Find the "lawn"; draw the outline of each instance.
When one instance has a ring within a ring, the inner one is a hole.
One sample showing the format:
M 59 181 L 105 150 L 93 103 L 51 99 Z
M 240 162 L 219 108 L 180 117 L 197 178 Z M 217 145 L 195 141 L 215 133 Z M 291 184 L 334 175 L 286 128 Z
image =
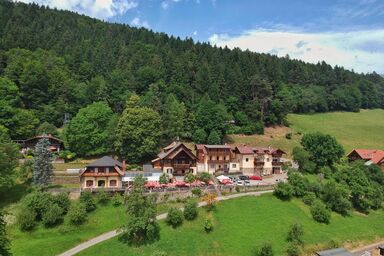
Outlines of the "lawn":
M 346 151 L 348 152 L 354 148 L 360 148 L 383 149 L 384 135 L 384 110 L 380 109 L 373 110 L 362 110 L 358 113 L 348 112 L 336 112 L 308 115 L 288 114 L 288 120 L 291 124 L 292 129 L 296 132 L 306 133 L 312 131 L 318 131 L 335 136 L 339 142 L 343 145 Z
M 330 225 L 320 224 L 312 220 L 307 206 L 297 199 L 290 202 L 282 202 L 270 194 L 259 197 L 245 197 L 221 202 L 217 210 L 213 213 L 214 225 L 214 231 L 207 235 L 203 229 L 204 220 L 207 214 L 204 209 L 200 209 L 198 220 L 190 222 L 185 220 L 181 228 L 173 229 L 161 222 L 161 239 L 152 245 L 135 248 L 123 244 L 116 238 L 106 241 L 83 251 L 78 255 L 151 255 L 155 252 L 165 252 L 169 255 L 251 255 L 252 250 L 265 242 L 270 242 L 276 255 L 283 255 L 287 245 L 286 236 L 290 225 L 295 222 L 300 222 L 303 226 L 305 234 L 304 239 L 307 251 L 317 248 L 325 248 L 333 244 L 352 243 L 361 240 L 368 241 L 384 237 L 384 211 L 378 211 L 365 216 L 354 214 L 348 217 L 343 217 L 333 213 Z
M 314 114 L 288 114 L 288 120 L 291 127 L 270 127 L 265 129 L 265 134 L 248 136 L 240 135 L 229 135 L 225 138 L 227 143 L 232 143 L 239 144 L 243 143 L 252 146 L 271 146 L 276 148 L 280 148 L 286 152 L 288 157 L 291 155 L 292 149 L 296 146 L 300 145 L 301 134 L 317 131 L 335 136 L 338 141 L 342 144 L 347 153 L 354 148 L 362 148 L 383 149 L 384 133 L 384 110 L 379 109 L 373 110 L 362 110 L 358 113 L 350 112 L 334 112 Z M 286 139 L 285 135 L 289 133 L 293 134 L 291 139 Z
M 40 225 L 30 232 L 21 232 L 16 225 L 9 226 L 8 231 L 9 236 L 12 242 L 11 251 L 14 255 L 27 255 L 34 256 L 55 255 L 71 248 L 82 242 L 101 234 L 112 230 L 121 226 L 126 220 L 126 214 L 123 206 L 115 207 L 110 204 L 105 206 L 99 205 L 94 212 L 89 213 L 87 222 L 80 226 L 73 226 L 69 224 L 67 219 L 65 219 L 63 224 L 53 228 L 46 228 Z M 162 203 L 158 205 L 158 213 L 166 212 L 169 206 L 181 207 L 181 203 L 174 203 L 166 205 Z

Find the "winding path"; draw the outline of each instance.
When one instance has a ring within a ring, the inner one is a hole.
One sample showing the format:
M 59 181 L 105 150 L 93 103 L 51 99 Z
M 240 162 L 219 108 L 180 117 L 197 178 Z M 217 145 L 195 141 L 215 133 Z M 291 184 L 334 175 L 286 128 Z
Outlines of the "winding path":
M 85 242 L 80 244 L 65 252 L 64 252 L 58 256 L 71 256 L 99 243 L 108 240 L 120 234 L 116 228 L 115 230 L 102 234 Z M 217 199 L 220 201 L 246 196 L 258 196 L 267 193 L 273 192 L 273 190 L 265 190 L 267 191 L 248 192 L 228 195 L 226 196 L 219 196 Z M 164 213 L 159 215 L 155 218 L 158 220 L 162 220 L 166 218 L 167 215 L 168 214 Z M 200 207 L 206 205 L 206 203 L 204 202 L 199 202 L 198 206 Z

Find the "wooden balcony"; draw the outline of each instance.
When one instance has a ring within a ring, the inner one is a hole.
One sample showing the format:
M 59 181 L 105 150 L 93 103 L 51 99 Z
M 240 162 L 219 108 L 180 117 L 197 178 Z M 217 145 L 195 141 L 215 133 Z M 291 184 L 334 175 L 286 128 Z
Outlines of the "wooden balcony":
M 195 165 L 191 164 L 173 164 L 173 168 L 176 169 L 189 169 Z
M 225 164 L 230 163 L 230 162 L 229 158 L 228 160 L 208 160 L 208 164 Z
M 108 172 L 110 173 L 105 172 L 101 172 L 95 173 L 85 172 L 85 173 L 81 175 L 83 176 L 92 177 L 106 177 L 121 176 L 118 173 L 114 172 Z

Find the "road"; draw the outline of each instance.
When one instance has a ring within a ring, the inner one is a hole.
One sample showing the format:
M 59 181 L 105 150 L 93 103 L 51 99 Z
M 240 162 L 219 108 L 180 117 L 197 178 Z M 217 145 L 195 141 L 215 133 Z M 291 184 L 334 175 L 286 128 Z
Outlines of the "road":
M 80 244 L 65 252 L 59 255 L 60 256 L 71 256 L 99 243 L 107 240 L 119 235 L 119 233 L 117 229 L 100 235 L 85 242 Z M 233 194 L 225 196 L 219 196 L 217 199 L 220 201 L 246 196 L 259 196 L 265 193 L 270 193 L 274 191 L 272 190 L 269 190 L 265 191 L 249 192 L 243 193 Z M 165 213 L 159 215 L 155 218 L 158 220 L 162 220 L 165 219 L 167 214 Z M 201 202 L 197 205 L 200 207 L 206 205 L 205 202 Z

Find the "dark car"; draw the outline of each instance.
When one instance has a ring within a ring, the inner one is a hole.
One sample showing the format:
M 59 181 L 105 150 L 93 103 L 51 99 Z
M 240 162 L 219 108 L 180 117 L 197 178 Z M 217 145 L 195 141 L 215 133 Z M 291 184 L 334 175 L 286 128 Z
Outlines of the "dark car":
M 243 180 L 249 180 L 249 177 L 244 175 L 242 175 L 238 177 L 240 178 L 238 179 Z

